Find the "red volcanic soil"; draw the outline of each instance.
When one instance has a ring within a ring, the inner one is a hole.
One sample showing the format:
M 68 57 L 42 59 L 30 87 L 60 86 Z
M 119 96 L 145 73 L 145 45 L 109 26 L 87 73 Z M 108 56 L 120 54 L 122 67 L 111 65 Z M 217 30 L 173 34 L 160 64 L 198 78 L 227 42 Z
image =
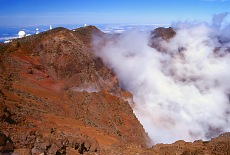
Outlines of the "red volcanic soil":
M 35 154 L 68 154 L 72 155 L 79 154 L 100 154 L 104 155 L 111 154 L 197 154 L 230 154 L 229 134 L 227 133 L 208 142 L 198 141 L 191 143 L 187 143 L 183 141 L 179 141 L 173 144 L 158 144 L 150 149 L 149 144 L 149 139 L 142 126 L 134 114 L 130 104 L 125 100 L 132 99 L 132 95 L 119 87 L 119 81 L 113 72 L 105 66 L 101 59 L 94 56 L 92 48 L 92 35 L 96 35 L 102 37 L 106 35 L 93 26 L 89 26 L 72 31 L 64 28 L 56 28 L 37 35 L 30 36 L 14 40 L 10 43 L 0 45 L 0 154 L 4 154 L 11 153 L 20 155 Z
M 148 137 L 143 128 L 135 116 L 128 102 L 124 100 L 129 93 L 124 91 L 119 88 L 118 81 L 116 77 L 103 63 L 101 59 L 94 56 L 91 43 L 92 38 L 92 34 L 102 35 L 104 34 L 95 27 L 91 26 L 72 31 L 62 28 L 58 28 L 36 35 L 15 40 L 11 43 L 1 45 L 0 58 L 0 120 L 1 133 L 10 139 L 8 143 L 13 144 L 13 149 L 8 149 L 2 144 L 1 152 L 5 153 L 14 151 L 19 152 L 27 151 L 31 154 L 65 154 L 69 151 L 73 154 L 78 153 L 82 154 L 86 152 L 91 153 L 102 153 L 110 148 L 114 148 L 125 145 L 134 145 L 146 148 Z

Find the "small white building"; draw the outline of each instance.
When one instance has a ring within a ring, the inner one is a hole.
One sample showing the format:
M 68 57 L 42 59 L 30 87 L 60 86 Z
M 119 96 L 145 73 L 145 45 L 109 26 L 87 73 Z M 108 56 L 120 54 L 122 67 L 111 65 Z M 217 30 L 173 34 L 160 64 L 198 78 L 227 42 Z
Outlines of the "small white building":
M 19 31 L 18 33 L 18 37 L 21 38 L 26 36 L 26 35 L 25 31 Z
M 52 25 L 50 25 L 50 30 L 52 30 Z
M 11 40 L 8 40 L 4 41 L 4 43 L 9 43 L 13 41 Z
M 40 29 L 36 28 L 36 34 L 39 34 L 39 30 Z

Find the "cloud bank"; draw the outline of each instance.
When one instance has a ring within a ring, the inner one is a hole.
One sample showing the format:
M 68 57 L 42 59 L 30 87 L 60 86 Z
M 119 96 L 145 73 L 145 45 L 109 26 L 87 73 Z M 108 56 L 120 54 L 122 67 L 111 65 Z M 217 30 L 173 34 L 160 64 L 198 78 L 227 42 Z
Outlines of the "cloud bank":
M 94 39 L 96 55 L 102 58 L 105 63 L 114 71 L 119 79 L 121 87 L 129 91 L 133 94 L 135 104 L 133 110 L 154 143 L 171 143 L 180 139 L 191 141 L 198 139 L 206 140 L 218 135 L 223 132 L 230 131 L 230 73 L 230 37 L 226 35 L 222 35 L 230 32 L 230 26 L 220 29 L 204 23 L 193 24 L 191 23 L 179 23 L 172 25 L 177 34 L 176 36 L 168 41 L 157 38 L 162 50 L 160 51 L 149 46 L 150 32 L 131 31 L 127 32 L 113 38 L 107 38 L 107 42 L 103 42 L 99 38 Z

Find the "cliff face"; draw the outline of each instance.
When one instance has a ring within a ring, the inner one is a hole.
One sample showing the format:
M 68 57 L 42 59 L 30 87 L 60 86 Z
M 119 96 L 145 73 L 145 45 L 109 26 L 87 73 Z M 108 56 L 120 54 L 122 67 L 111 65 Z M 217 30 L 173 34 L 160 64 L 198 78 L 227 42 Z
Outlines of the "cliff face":
M 24 152 L 38 154 L 42 153 L 53 154 L 71 154 L 90 152 L 101 153 L 106 149 L 126 145 L 146 146 L 147 136 L 132 110 L 126 99 L 132 98 L 131 94 L 120 89 L 118 83 L 116 76 L 105 66 L 101 60 L 93 55 L 91 44 L 91 40 L 92 34 L 103 35 L 97 28 L 90 26 L 72 31 L 62 28 L 58 28 L 36 35 L 15 40 L 12 43 L 1 45 L 0 50 L 0 121 L 1 134 L 3 141 L 0 148 L 0 152 L 4 153 L 15 151 L 19 153 Z
M 230 153 L 229 133 L 224 134 L 208 142 L 198 141 L 191 143 L 180 141 L 170 144 L 158 144 L 151 148 L 147 148 L 149 139 L 142 126 L 135 116 L 131 107 L 127 100 L 132 100 L 132 96 L 130 93 L 120 89 L 118 79 L 111 70 L 106 67 L 100 58 L 94 56 L 92 48 L 92 35 L 96 34 L 99 38 L 105 35 L 95 27 L 89 26 L 72 31 L 62 28 L 58 28 L 36 35 L 15 40 L 8 44 L 0 44 L 0 153 L 31 154 L 96 154 L 179 154 L 187 155 L 194 154 L 226 154 Z M 167 41 L 176 34 L 171 30 L 158 29 L 153 37 L 157 38 L 161 37 Z M 154 42 L 152 47 L 157 48 L 157 43 Z

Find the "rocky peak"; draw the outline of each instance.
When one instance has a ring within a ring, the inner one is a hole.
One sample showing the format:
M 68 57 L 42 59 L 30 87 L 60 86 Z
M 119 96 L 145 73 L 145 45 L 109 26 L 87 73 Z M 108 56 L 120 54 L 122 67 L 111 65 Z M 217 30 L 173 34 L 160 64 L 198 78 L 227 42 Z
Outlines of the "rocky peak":
M 156 28 L 153 32 L 152 30 L 152 37 L 158 38 L 159 37 L 160 37 L 165 40 L 167 41 L 168 40 L 172 38 L 176 35 L 176 33 L 173 29 L 172 27 L 166 28 L 162 27 L 158 27 L 160 28 Z
M 171 38 L 175 37 L 176 33 L 173 29 L 172 27 L 167 28 L 161 27 L 155 29 L 153 29 L 155 30 L 151 32 L 149 43 L 149 46 L 158 50 L 159 51 L 164 52 L 164 50 L 160 43 L 161 41 L 165 41 L 168 42 Z

